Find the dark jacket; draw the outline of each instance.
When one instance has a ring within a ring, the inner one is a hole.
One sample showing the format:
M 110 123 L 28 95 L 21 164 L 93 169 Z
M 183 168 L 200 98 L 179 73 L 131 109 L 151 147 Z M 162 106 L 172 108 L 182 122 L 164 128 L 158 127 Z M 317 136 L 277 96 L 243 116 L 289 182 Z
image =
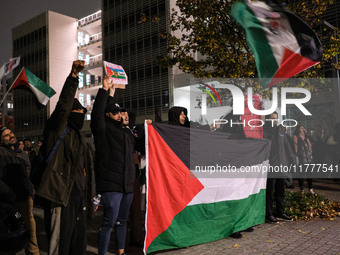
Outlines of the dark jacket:
M 69 200 L 70 194 L 75 183 L 76 170 L 81 159 L 85 160 L 84 161 L 85 174 L 86 178 L 85 192 L 86 194 L 85 198 L 88 202 L 88 206 L 92 205 L 92 199 L 95 195 L 95 185 L 92 156 L 85 139 L 84 135 L 77 130 L 71 127 L 70 130 L 61 142 L 51 160 L 46 167 L 42 177 L 41 183 L 36 194 L 59 205 L 67 206 Z M 63 132 L 68 124 L 68 117 L 72 109 L 74 98 L 78 84 L 78 79 L 70 76 L 66 80 L 64 85 L 58 102 L 54 111 L 46 124 L 43 135 L 46 142 L 46 157 L 50 153 L 56 142 Z M 83 151 L 83 155 L 79 155 L 78 151 Z
M 91 122 L 91 129 L 94 136 L 94 140 L 96 152 L 95 170 L 96 180 L 96 186 L 98 193 L 111 192 L 133 192 L 133 187 L 135 179 L 134 148 L 134 137 L 128 129 L 123 129 L 121 123 L 109 118 L 105 117 L 105 110 L 106 104 L 111 104 L 114 99 L 109 96 L 109 92 L 103 89 L 99 89 L 92 111 Z
M 24 160 L 18 157 L 16 152 L 10 148 L 0 146 L 0 201 L 12 202 L 17 201 L 21 201 L 25 200 L 30 196 L 34 196 L 34 189 L 32 184 L 29 179 L 27 172 L 26 166 Z
M 24 161 L 28 177 L 29 175 L 30 177 L 31 169 L 31 162 L 29 157 L 25 151 L 20 149 L 21 148 L 17 148 L 16 150 L 15 148 L 16 155 Z
M 266 124 L 264 127 L 264 138 L 271 140 L 271 148 L 269 161 L 270 165 L 275 166 L 288 166 L 291 164 L 296 165 L 296 156 L 293 150 L 292 149 L 284 129 L 280 126 L 277 126 L 271 127 L 271 124 Z
M 310 139 L 306 136 L 304 140 L 298 135 L 299 136 L 294 136 L 294 140 L 296 141 L 297 145 L 297 155 L 299 159 L 299 164 L 308 164 L 313 163 L 312 149 L 310 148 L 312 147 Z

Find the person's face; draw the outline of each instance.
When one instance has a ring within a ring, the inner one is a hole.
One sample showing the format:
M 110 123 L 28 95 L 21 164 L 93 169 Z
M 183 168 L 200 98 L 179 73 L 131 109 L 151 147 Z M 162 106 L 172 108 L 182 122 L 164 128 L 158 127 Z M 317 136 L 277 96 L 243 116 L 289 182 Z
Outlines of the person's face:
M 302 134 L 304 133 L 305 135 L 306 131 L 306 130 L 302 125 L 299 130 L 301 135 Z
M 30 148 L 31 146 L 31 142 L 27 140 L 24 142 L 25 148 Z
M 40 141 L 38 141 L 38 147 L 40 148 L 42 146 L 42 142 Z
M 6 145 L 12 146 L 13 145 L 17 142 L 17 140 L 15 136 L 11 130 L 9 129 L 7 129 L 3 131 L 1 135 L 1 142 Z
M 185 111 L 182 111 L 179 117 L 179 121 L 181 125 L 184 125 L 185 124 L 186 116 L 184 112 Z
M 270 116 L 270 119 L 273 120 L 273 124 L 276 125 L 277 125 L 278 119 L 278 115 L 276 113 L 272 113 Z
M 25 148 L 24 143 L 23 141 L 19 141 L 19 148 L 22 150 L 24 150 L 24 146 Z
M 123 124 L 125 125 L 129 125 L 129 117 L 128 112 L 121 112 L 121 116 L 123 120 Z
M 114 113 L 110 112 L 109 114 L 108 112 L 108 117 L 112 119 L 117 121 L 121 121 L 122 117 L 121 112 Z

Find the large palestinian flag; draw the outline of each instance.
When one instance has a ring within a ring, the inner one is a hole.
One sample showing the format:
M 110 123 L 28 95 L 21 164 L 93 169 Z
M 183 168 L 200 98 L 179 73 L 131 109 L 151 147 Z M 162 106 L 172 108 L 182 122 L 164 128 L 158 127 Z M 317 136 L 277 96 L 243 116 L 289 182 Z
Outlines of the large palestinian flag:
M 240 175 L 217 171 L 219 167 L 228 166 L 234 166 L 237 171 L 246 166 L 252 166 L 260 169 L 268 164 L 270 145 L 269 139 L 231 139 L 227 134 L 196 129 L 192 129 L 163 124 L 148 124 L 146 128 L 147 174 L 147 198 L 145 253 L 167 249 L 185 247 L 192 245 L 204 243 L 224 238 L 235 232 L 243 230 L 255 225 L 263 223 L 265 219 L 265 200 L 266 176 L 259 175 L 263 178 L 248 178 L 247 174 Z M 217 172 L 212 171 L 214 167 Z M 207 168 L 203 166 L 212 166 Z
M 254 55 L 259 78 L 261 78 L 263 88 L 271 86 L 279 82 L 289 78 L 318 63 L 322 56 L 322 46 L 319 39 L 311 28 L 298 17 L 283 7 L 272 4 L 270 6 L 261 1 L 256 1 L 246 0 L 248 1 L 235 3 L 232 7 L 231 14 L 235 19 L 245 30 L 247 42 Z

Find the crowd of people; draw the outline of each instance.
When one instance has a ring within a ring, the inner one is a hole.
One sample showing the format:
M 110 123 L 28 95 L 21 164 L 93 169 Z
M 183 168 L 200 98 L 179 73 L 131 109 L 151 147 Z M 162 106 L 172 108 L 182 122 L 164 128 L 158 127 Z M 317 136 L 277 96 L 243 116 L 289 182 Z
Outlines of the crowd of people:
M 106 254 L 110 242 L 112 229 L 115 229 L 118 255 L 125 254 L 125 245 L 130 208 L 133 215 L 134 239 L 140 245 L 143 241 L 143 234 L 139 209 L 140 205 L 138 192 L 140 179 L 135 178 L 140 176 L 139 155 L 145 153 L 143 135 L 132 131 L 129 111 L 120 107 L 114 99 L 115 87 L 106 76 L 103 82 L 103 87 L 98 91 L 91 115 L 91 130 L 93 134 L 95 148 L 86 142 L 84 135 L 81 131 L 87 111 L 75 97 L 78 86 L 78 74 L 83 70 L 85 62 L 78 60 L 73 62 L 71 72 L 65 82 L 55 109 L 47 122 L 43 132 L 44 142 L 40 139 L 38 148 L 33 148 L 30 139 L 17 140 L 12 130 L 6 127 L 1 127 L 0 166 L 0 238 L 1 254 L 14 254 L 24 247 L 26 254 L 40 254 L 36 235 L 36 225 L 33 214 L 33 198 L 37 198 L 44 209 L 44 223 L 48 245 L 48 254 L 86 254 L 87 232 L 87 218 L 91 218 L 96 210 L 100 199 L 103 206 L 103 221 L 98 234 L 98 255 Z M 276 112 L 267 117 L 273 120 L 274 125 L 265 125 L 263 129 L 263 137 L 271 140 L 270 165 L 305 164 L 313 162 L 313 141 L 303 126 L 297 126 L 293 139 L 287 135 L 284 127 L 277 125 L 278 114 Z M 285 213 L 284 196 L 287 176 L 273 177 L 267 176 L 266 221 L 272 223 L 281 220 L 291 220 Z M 210 125 L 201 125 L 188 119 L 187 109 L 180 107 L 174 107 L 169 110 L 169 124 L 186 127 L 233 133 L 241 139 L 246 137 L 241 128 L 225 129 Z M 336 155 L 332 156 L 339 164 L 340 125 L 337 124 L 335 133 L 327 141 L 330 146 L 334 146 Z M 306 176 L 309 192 L 314 193 L 311 179 Z M 300 191 L 304 192 L 304 178 L 299 178 Z M 242 238 L 241 234 L 237 232 L 231 235 L 235 238 Z M 231 112 L 226 118 L 234 118 Z M 273 210 L 274 194 L 276 206 Z M 253 231 L 252 227 L 243 231 Z

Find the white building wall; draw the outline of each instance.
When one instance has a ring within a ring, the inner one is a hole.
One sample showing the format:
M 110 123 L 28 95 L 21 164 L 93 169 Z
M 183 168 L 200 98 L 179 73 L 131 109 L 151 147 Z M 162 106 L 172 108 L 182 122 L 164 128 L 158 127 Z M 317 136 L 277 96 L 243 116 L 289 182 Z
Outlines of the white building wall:
M 69 74 L 72 66 L 72 62 L 77 59 L 77 19 L 57 13 L 48 10 L 48 45 L 49 65 L 48 69 L 49 77 L 48 76 L 49 85 L 56 91 L 56 95 L 53 96 L 50 100 L 48 111 L 49 116 L 53 111 L 59 98 L 60 93 L 66 78 Z

